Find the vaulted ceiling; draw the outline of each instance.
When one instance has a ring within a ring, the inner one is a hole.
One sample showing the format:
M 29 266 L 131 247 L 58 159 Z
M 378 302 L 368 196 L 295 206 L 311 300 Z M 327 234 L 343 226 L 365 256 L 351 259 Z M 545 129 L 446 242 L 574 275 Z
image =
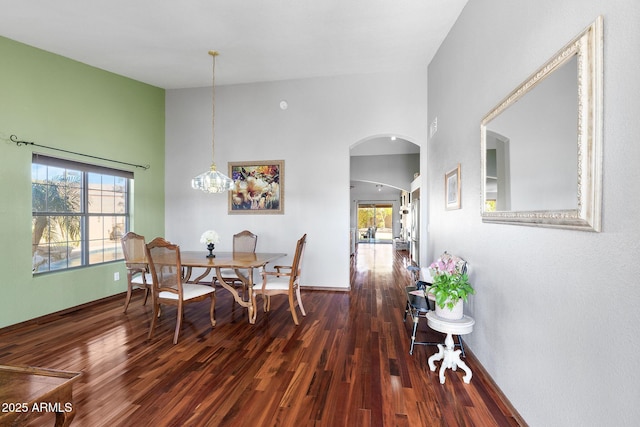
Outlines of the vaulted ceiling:
M 468 0 L 233 0 L 55 0 L 1 0 L 0 35 L 51 52 L 165 89 L 211 86 L 211 58 L 207 51 L 217 49 L 216 84 L 228 84 L 415 69 L 425 69 Z

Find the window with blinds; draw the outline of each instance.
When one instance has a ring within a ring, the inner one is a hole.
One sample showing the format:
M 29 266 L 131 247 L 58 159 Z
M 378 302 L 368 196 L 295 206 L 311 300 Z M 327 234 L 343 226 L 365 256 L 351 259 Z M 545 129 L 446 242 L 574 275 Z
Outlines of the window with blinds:
M 129 230 L 130 192 L 133 176 L 131 172 L 46 156 L 34 153 L 32 159 L 31 177 L 32 185 L 32 245 L 33 273 L 37 274 L 109 262 L 124 259 L 119 238 Z

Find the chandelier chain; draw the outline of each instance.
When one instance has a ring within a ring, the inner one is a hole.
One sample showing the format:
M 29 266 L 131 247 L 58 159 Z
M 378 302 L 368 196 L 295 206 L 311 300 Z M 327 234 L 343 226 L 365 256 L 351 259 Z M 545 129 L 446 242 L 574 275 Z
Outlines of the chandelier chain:
M 214 148 L 215 150 L 215 70 L 217 51 L 212 50 L 208 53 L 213 57 L 212 76 L 212 105 L 211 116 L 212 120 L 211 124 L 212 130 L 211 140 L 212 154 L 212 161 L 210 169 L 192 179 L 191 184 L 192 188 L 201 190 L 207 193 L 221 193 L 230 190 L 234 184 L 232 179 L 216 170 Z
M 216 57 L 219 53 L 216 51 L 209 51 L 209 53 L 212 57 L 212 164 L 215 164 L 215 73 Z

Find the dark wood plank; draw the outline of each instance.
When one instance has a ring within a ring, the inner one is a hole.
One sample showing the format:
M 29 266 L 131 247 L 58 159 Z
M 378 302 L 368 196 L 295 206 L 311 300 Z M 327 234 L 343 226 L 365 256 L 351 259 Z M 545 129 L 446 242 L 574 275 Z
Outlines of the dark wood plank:
M 0 363 L 7 365 L 37 366 L 85 373 L 74 386 L 75 426 L 175 425 L 204 426 L 222 425 L 237 426 L 511 426 L 526 425 L 468 349 L 467 363 L 474 372 L 470 385 L 462 383 L 463 372 L 446 371 L 446 384 L 439 384 L 437 372 L 429 372 L 427 358 L 437 350 L 432 346 L 417 346 L 409 356 L 410 322 L 403 323 L 405 300 L 404 287 L 412 281 L 407 272 L 408 252 L 394 251 L 391 245 L 361 245 L 352 260 L 350 292 L 302 291 L 307 315 L 297 327 L 293 324 L 286 298 L 273 297 L 271 313 L 264 314 L 260 305 L 255 326 L 248 323 L 246 310 L 233 306 L 231 294 L 221 289 L 217 292 L 216 327 L 210 327 L 206 301 L 187 306 L 178 345 L 171 344 L 176 313 L 173 307 L 164 307 L 153 340 L 146 340 L 151 314 L 151 305 L 141 306 L 142 291 L 135 293 L 126 315 L 121 312 L 125 297 L 107 299 L 0 331 Z M 418 332 L 427 341 L 443 341 L 443 335 L 429 329 L 423 321 Z M 52 425 L 53 414 L 36 418 L 33 426 Z

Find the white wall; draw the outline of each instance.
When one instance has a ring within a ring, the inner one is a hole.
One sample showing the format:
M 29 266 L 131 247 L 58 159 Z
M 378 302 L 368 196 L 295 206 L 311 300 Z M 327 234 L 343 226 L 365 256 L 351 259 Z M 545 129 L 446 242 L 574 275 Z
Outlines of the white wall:
M 448 250 L 466 258 L 472 266 L 471 279 L 477 290 L 466 309 L 476 320 L 474 331 L 466 338 L 471 349 L 527 422 L 534 426 L 636 426 L 640 417 L 640 370 L 636 361 L 640 352 L 640 309 L 640 288 L 635 267 L 640 253 L 640 170 L 636 164 L 640 156 L 640 145 L 636 142 L 640 133 L 640 81 L 636 76 L 640 65 L 640 5 L 639 1 L 555 0 L 523 1 L 501 0 L 471 0 L 428 68 L 429 122 L 438 116 L 438 131 L 428 143 L 429 181 L 438 182 L 446 171 L 459 162 L 462 166 L 462 210 L 444 211 L 442 187 L 433 185 L 429 197 L 430 249 L 437 253 Z M 603 227 L 602 233 L 482 223 L 480 214 L 480 120 L 498 102 L 601 14 L 604 18 L 604 102 Z
M 414 173 L 419 172 L 419 168 L 420 154 L 399 154 L 397 155 L 351 156 L 351 180 L 372 182 L 394 187 L 400 190 L 410 191 L 410 185 L 414 178 Z
M 184 249 L 203 249 L 198 239 L 204 230 L 212 228 L 221 234 L 220 250 L 231 250 L 232 234 L 247 228 L 259 235 L 257 251 L 280 251 L 292 254 L 297 237 L 308 232 L 308 242 L 303 273 L 303 286 L 349 288 L 349 241 L 350 211 L 349 176 L 349 146 L 372 135 L 394 134 L 423 145 L 426 140 L 426 69 L 416 73 L 362 75 L 216 87 L 216 119 L 215 156 L 218 169 L 226 172 L 229 161 L 285 160 L 285 215 L 227 215 L 227 195 L 209 195 L 190 189 L 190 179 L 211 166 L 211 89 L 205 88 L 166 91 L 166 236 Z M 279 101 L 286 99 L 289 107 L 284 111 L 279 108 Z

